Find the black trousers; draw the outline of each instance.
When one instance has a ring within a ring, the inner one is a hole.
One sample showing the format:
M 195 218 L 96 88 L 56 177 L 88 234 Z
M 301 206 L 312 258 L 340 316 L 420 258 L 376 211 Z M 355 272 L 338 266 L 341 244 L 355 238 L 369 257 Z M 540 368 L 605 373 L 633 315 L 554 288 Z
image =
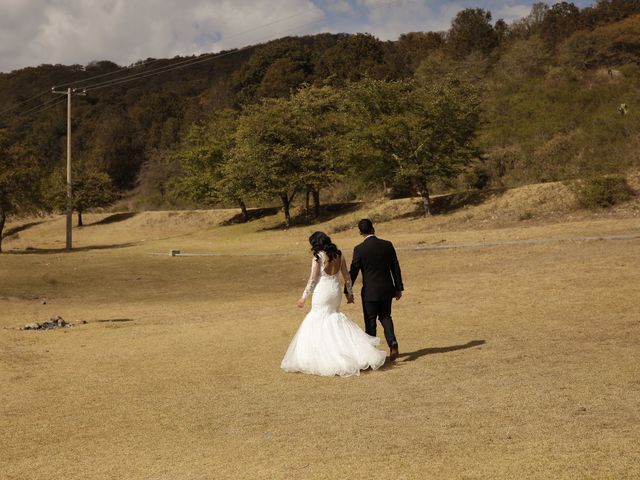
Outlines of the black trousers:
M 365 330 L 368 335 L 376 336 L 377 326 L 377 320 L 379 320 L 383 327 L 385 338 L 389 347 L 397 345 L 391 313 L 392 297 L 391 299 L 379 301 L 362 301 L 365 324 Z

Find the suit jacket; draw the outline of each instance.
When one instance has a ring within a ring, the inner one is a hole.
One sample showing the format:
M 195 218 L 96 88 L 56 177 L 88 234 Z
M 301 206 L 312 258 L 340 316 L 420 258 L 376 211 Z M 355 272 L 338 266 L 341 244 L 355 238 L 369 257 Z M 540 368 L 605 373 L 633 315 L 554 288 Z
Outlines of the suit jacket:
M 395 292 L 404 290 L 400 267 L 395 250 L 391 242 L 371 236 L 355 247 L 350 270 L 351 283 L 354 284 L 359 272 L 362 271 L 362 288 L 361 293 L 364 301 L 379 301 L 388 300 L 395 297 Z

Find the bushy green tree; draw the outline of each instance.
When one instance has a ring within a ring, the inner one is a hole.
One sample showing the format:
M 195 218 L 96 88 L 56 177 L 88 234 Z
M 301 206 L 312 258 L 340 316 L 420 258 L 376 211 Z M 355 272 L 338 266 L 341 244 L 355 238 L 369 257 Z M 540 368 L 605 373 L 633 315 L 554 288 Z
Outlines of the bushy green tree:
M 554 48 L 563 40 L 567 38 L 580 27 L 580 10 L 573 3 L 564 1 L 554 4 L 545 14 L 543 20 L 540 26 L 540 36 L 546 42 L 549 47 Z
M 301 157 L 303 181 L 314 198 L 314 213 L 317 218 L 320 213 L 320 190 L 332 186 L 345 172 L 347 167 L 343 150 L 343 139 L 349 128 L 345 110 L 342 107 L 342 98 L 337 90 L 329 86 L 321 87 L 306 86 L 298 91 L 290 100 L 291 107 L 297 118 L 295 128 L 299 129 L 301 133 L 300 137 L 305 143 L 305 155 Z
M 587 28 L 592 29 L 598 26 L 614 23 L 636 14 L 640 13 L 640 0 L 598 0 L 595 4 L 587 7 L 581 11 L 582 25 Z
M 234 169 L 253 184 L 256 197 L 266 199 L 275 197 L 279 198 L 282 204 L 285 218 L 285 227 L 289 228 L 291 221 L 290 208 L 292 201 L 306 184 L 303 166 L 309 159 L 310 153 L 304 133 L 298 126 L 299 115 L 291 107 L 288 99 L 264 99 L 257 104 L 246 108 L 239 120 L 232 157 L 236 165 Z
M 7 138 L 4 131 L 0 131 L 0 253 L 2 249 L 2 235 L 7 218 L 11 215 L 30 212 L 36 210 L 41 204 L 40 188 L 41 172 L 38 166 L 37 158 L 33 150 L 20 144 L 7 145 Z
M 418 86 L 410 92 L 411 107 L 398 115 L 388 119 L 387 128 L 389 135 L 389 146 L 393 147 L 389 152 L 398 165 L 396 177 L 407 180 L 422 198 L 425 216 L 431 215 L 430 187 L 435 180 L 450 180 L 458 175 L 477 155 L 475 139 L 479 123 L 479 100 L 472 88 L 456 79 L 450 77 L 441 82 Z
M 396 177 L 397 166 L 391 156 L 395 148 L 389 141 L 388 127 L 393 125 L 394 118 L 399 115 L 409 107 L 409 93 L 412 88 L 411 83 L 406 81 L 387 81 L 371 79 L 366 79 L 359 82 L 347 85 L 343 92 L 345 108 L 348 113 L 349 123 L 349 131 L 344 147 L 344 152 L 355 173 L 369 186 L 380 186 L 386 189 L 391 188 Z
M 224 110 L 213 114 L 206 122 L 192 126 L 184 142 L 177 151 L 175 155 L 181 166 L 182 172 L 175 182 L 174 189 L 177 194 L 201 205 L 210 206 L 231 201 L 240 207 L 244 218 L 248 219 L 246 200 L 250 193 L 249 189 L 239 188 L 243 183 L 238 175 L 243 173 L 234 169 L 231 154 L 235 144 L 235 137 L 238 120 L 238 112 L 231 110 Z
M 529 36 L 539 34 L 540 28 L 547 12 L 549 9 L 549 5 L 544 2 L 535 2 L 532 6 L 529 15 L 511 24 L 509 31 L 509 37 L 516 39 L 527 39 Z
M 321 56 L 341 39 L 343 35 L 325 34 L 313 36 L 293 37 L 286 37 L 258 46 L 249 53 L 249 57 L 233 74 L 229 80 L 237 104 L 242 105 L 249 104 L 265 96 L 270 97 L 288 97 L 291 91 L 297 89 L 303 82 L 311 83 L 319 78 L 318 68 Z
M 91 209 L 106 207 L 114 203 L 120 197 L 108 174 L 90 167 L 86 167 L 73 172 L 72 183 L 72 208 L 77 214 L 77 227 L 83 227 L 83 213 Z M 49 207 L 59 211 L 65 211 L 67 207 L 66 174 L 62 169 L 57 169 L 50 177 L 48 183 L 47 202 Z
M 253 196 L 264 200 L 275 197 L 279 198 L 282 204 L 285 218 L 285 227 L 289 228 L 291 221 L 290 206 L 297 194 L 307 189 L 314 195 L 315 215 L 319 214 L 321 189 L 332 184 L 344 170 L 343 156 L 339 145 L 347 127 L 340 97 L 334 89 L 328 86 L 322 87 L 307 86 L 299 90 L 289 99 L 266 99 L 244 110 L 239 120 L 235 138 L 235 146 L 223 172 L 223 182 L 243 191 L 252 191 Z
M 410 32 L 401 35 L 396 43 L 396 54 L 406 69 L 404 73 L 408 76 L 414 73 L 420 64 L 429 54 L 442 48 L 445 44 L 445 38 L 442 33 L 430 32 Z
M 394 77 L 386 61 L 386 49 L 384 43 L 370 34 L 359 33 L 354 35 L 345 35 L 332 47 L 326 50 L 319 60 L 317 69 L 320 78 L 327 79 L 334 85 L 341 85 L 348 81 L 357 81 L 365 77 L 384 79 Z
M 352 155 L 363 175 L 389 183 L 410 184 L 416 193 L 422 196 L 425 216 L 431 214 L 430 187 L 433 181 L 453 178 L 476 155 L 474 142 L 479 122 L 479 104 L 477 96 L 469 86 L 449 76 L 440 81 L 425 84 L 405 81 L 387 82 L 368 80 L 351 86 L 348 93 L 348 104 L 355 122 L 351 135 Z
M 479 51 L 486 56 L 498 45 L 498 36 L 491 23 L 492 16 L 490 12 L 479 8 L 472 9 L 468 8 L 459 12 L 454 18 L 447 34 L 447 48 L 453 57 L 460 60 L 475 51 Z

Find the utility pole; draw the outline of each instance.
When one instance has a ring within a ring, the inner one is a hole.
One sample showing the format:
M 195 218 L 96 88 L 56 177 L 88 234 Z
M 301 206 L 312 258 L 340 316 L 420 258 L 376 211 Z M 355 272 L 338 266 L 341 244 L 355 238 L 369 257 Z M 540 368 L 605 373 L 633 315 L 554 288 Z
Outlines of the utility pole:
M 66 223 L 66 250 L 69 251 L 72 249 L 72 224 L 73 202 L 72 181 L 71 158 L 71 99 L 72 95 L 87 95 L 85 90 L 79 91 L 76 89 L 69 88 L 65 91 L 56 91 L 54 86 L 51 93 L 67 95 L 67 177 L 66 182 L 67 182 Z

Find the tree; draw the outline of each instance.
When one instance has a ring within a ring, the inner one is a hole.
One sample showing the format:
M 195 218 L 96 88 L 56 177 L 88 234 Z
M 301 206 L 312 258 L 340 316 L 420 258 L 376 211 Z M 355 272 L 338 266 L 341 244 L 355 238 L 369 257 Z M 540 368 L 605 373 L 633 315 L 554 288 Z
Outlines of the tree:
M 105 207 L 115 202 L 119 196 L 109 175 L 92 168 L 86 168 L 75 172 L 72 181 L 72 208 L 77 214 L 77 227 L 83 227 L 83 213 L 93 208 Z M 66 176 L 61 170 L 57 170 L 51 177 L 50 182 L 51 188 L 50 197 L 48 202 L 50 206 L 58 210 L 65 211 L 67 203 L 66 188 Z
M 401 35 L 396 43 L 396 55 L 400 57 L 401 61 L 405 64 L 408 74 L 412 74 L 420 64 L 424 58 L 432 52 L 441 49 L 445 43 L 443 33 L 427 32 L 410 32 Z
M 264 99 L 259 103 L 246 108 L 239 120 L 232 156 L 236 165 L 232 170 L 241 174 L 242 183 L 249 182 L 253 183 L 255 196 L 266 199 L 276 196 L 281 201 L 285 218 L 285 229 L 291 225 L 290 207 L 294 198 L 306 184 L 303 165 L 308 162 L 311 154 L 304 129 L 298 127 L 299 114 L 288 99 Z
M 596 4 L 588 7 L 581 11 L 582 23 L 585 27 L 592 29 L 598 26 L 614 23 L 636 14 L 640 13 L 640 0 L 598 0 Z
M 206 122 L 192 126 L 185 140 L 178 150 L 175 155 L 181 165 L 182 173 L 175 181 L 174 189 L 179 196 L 185 197 L 198 203 L 210 206 L 230 199 L 240 206 L 246 221 L 248 217 L 243 197 L 234 195 L 228 198 L 228 188 L 225 187 L 224 164 L 235 143 L 235 134 L 238 118 L 237 112 L 228 109 L 212 114 Z
M 142 128 L 138 130 L 129 116 L 124 112 L 113 109 L 105 109 L 99 119 L 99 126 L 91 137 L 93 146 L 86 156 L 97 169 L 107 172 L 117 187 L 122 189 L 133 187 L 141 166 L 145 158 L 144 149 L 142 145 L 143 141 L 148 139 L 149 130 Z M 80 138 L 79 134 L 74 136 Z M 81 150 L 77 156 L 81 155 Z
M 391 72 L 385 62 L 386 49 L 385 44 L 370 34 L 359 33 L 354 35 L 346 35 L 334 46 L 326 50 L 319 60 L 317 69 L 321 78 L 328 79 L 335 84 L 341 85 L 348 81 L 357 81 L 365 77 L 381 78 L 388 78 Z
M 36 210 L 40 204 L 40 193 L 39 189 L 40 171 L 35 153 L 30 149 L 20 144 L 9 145 L 5 133 L 0 130 L 0 253 L 2 249 L 2 235 L 7 218 L 13 214 L 25 213 Z
M 181 172 L 181 168 L 180 163 L 175 154 L 172 150 L 165 150 L 155 149 L 150 153 L 148 158 L 141 167 L 135 190 L 135 194 L 138 200 L 142 201 L 141 206 L 149 205 L 155 207 L 175 206 L 177 199 L 173 188 L 176 178 L 178 178 Z
M 511 24 L 509 30 L 509 37 L 513 39 L 527 39 L 532 35 L 538 34 L 544 17 L 549 9 L 549 6 L 543 2 L 535 2 L 532 6 L 529 15 Z
M 411 83 L 406 81 L 386 81 L 370 79 L 347 85 L 343 92 L 345 106 L 349 120 L 349 132 L 344 143 L 344 153 L 351 167 L 364 182 L 369 185 L 381 185 L 385 190 L 392 185 L 396 177 L 397 164 L 392 160 L 390 151 L 394 150 L 388 141 L 388 136 L 385 131 L 393 122 L 392 118 L 410 107 L 408 102 Z
M 268 67 L 255 94 L 259 97 L 288 97 L 291 93 L 309 77 L 309 67 L 307 63 L 302 61 L 297 61 L 284 57 L 276 60 Z
M 260 198 L 256 185 L 255 179 L 244 170 L 244 164 L 233 154 L 238 154 L 238 150 L 231 150 L 226 154 L 223 162 L 220 166 L 220 180 L 218 184 L 218 191 L 221 198 L 229 199 L 240 207 L 243 218 L 245 222 L 249 220 L 249 216 L 246 203 L 249 199 Z
M 479 8 L 474 9 L 468 8 L 459 12 L 454 18 L 447 35 L 447 47 L 454 58 L 459 59 L 464 58 L 475 51 L 479 51 L 486 56 L 498 45 L 498 36 L 491 23 L 492 16 L 490 12 Z
M 472 88 L 449 76 L 438 82 L 423 84 L 412 82 L 371 82 L 355 87 L 356 104 L 361 106 L 358 112 L 360 119 L 359 129 L 355 129 L 354 143 L 368 173 L 392 179 L 399 184 L 408 182 L 423 199 L 425 215 L 431 215 L 430 184 L 437 179 L 451 179 L 476 156 L 474 141 L 479 122 L 479 101 Z
M 580 10 L 572 3 L 562 1 L 555 4 L 546 12 L 540 26 L 540 35 L 550 48 L 554 48 L 562 40 L 568 37 L 580 27 Z
M 395 130 L 401 134 L 393 143 L 396 151 L 392 154 L 398 165 L 398 177 L 408 179 L 422 198 L 425 216 L 431 215 L 430 184 L 437 179 L 450 179 L 458 175 L 471 160 L 477 157 L 477 150 L 474 144 L 476 134 L 479 124 L 479 101 L 473 89 L 459 80 L 450 77 L 441 82 L 417 86 L 411 93 L 411 104 L 415 107 L 400 115 Z
M 302 173 L 303 181 L 307 186 L 307 191 L 313 195 L 314 201 L 314 213 L 317 218 L 320 214 L 320 189 L 334 183 L 346 169 L 341 142 L 348 129 L 345 111 L 341 107 L 342 99 L 338 91 L 328 85 L 322 88 L 307 86 L 298 91 L 291 99 L 291 107 L 297 119 L 293 128 L 300 130 L 298 138 L 302 141 L 307 154 L 303 156 Z
M 235 93 L 237 103 L 242 105 L 254 102 L 263 96 L 276 97 L 289 96 L 290 91 L 304 82 L 313 82 L 315 78 L 315 68 L 321 55 L 336 44 L 342 36 L 333 34 L 320 34 L 320 35 L 300 37 L 286 37 L 258 46 L 229 79 L 232 89 Z

